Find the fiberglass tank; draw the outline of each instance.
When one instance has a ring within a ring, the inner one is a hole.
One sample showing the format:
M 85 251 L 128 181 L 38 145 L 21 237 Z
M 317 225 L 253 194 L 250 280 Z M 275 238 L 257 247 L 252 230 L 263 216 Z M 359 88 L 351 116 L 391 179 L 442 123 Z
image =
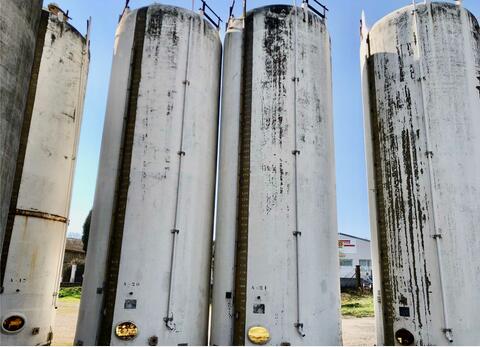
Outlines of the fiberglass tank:
M 0 43 L 0 159 L 0 251 L 1 253 L 8 214 L 17 156 L 29 86 L 35 52 L 35 44 L 37 37 L 37 31 L 42 9 L 42 0 L 2 0 L 0 12 L 0 25 L 2 32 Z
M 364 93 L 366 138 L 374 268 L 374 284 L 378 339 L 378 344 L 396 345 L 471 345 L 480 342 L 480 330 L 477 316 L 480 311 L 480 284 L 478 251 L 480 246 L 480 29 L 474 16 L 459 4 L 443 3 L 429 3 L 405 7 L 383 18 L 369 32 L 364 26 L 361 53 Z
M 203 345 L 207 344 L 211 253 L 214 200 L 221 52 L 221 43 L 218 30 L 199 14 L 175 6 L 154 5 L 132 11 L 126 10 L 117 28 L 109 93 L 86 264 L 80 313 L 75 340 L 77 344 L 148 345 Z
M 243 19 L 231 19 L 226 39 L 224 69 L 218 199 L 211 344 L 218 345 L 268 344 L 275 345 L 341 345 L 339 306 L 340 302 L 335 191 L 335 172 L 333 138 L 331 51 L 325 16 L 311 10 L 284 5 L 276 5 L 254 9 Z
M 1 261 L 1 272 L 2 290 L 0 295 L 2 322 L 1 345 L 41 345 L 51 343 L 64 251 L 73 180 L 82 114 L 89 60 L 89 41 L 67 22 L 67 16 L 57 6 L 49 5 L 49 11 L 43 9 L 39 27 L 39 38 L 34 66 L 39 64 L 32 74 L 34 81 L 30 87 L 19 151 Z

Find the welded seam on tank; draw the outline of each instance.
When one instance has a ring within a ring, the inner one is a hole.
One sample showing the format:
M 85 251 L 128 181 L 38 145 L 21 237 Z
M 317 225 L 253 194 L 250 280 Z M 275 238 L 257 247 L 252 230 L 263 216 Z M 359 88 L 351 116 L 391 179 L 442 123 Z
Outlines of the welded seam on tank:
M 54 221 L 64 223 L 66 224 L 69 220 L 65 217 L 35 210 L 17 209 L 16 208 L 15 214 L 16 216 L 20 216 L 29 217 L 47 220 L 50 221 Z
M 169 285 L 167 308 L 167 314 L 164 320 L 168 329 L 172 331 L 176 329 L 176 325 L 174 322 L 173 308 L 172 310 L 173 302 L 174 287 L 176 264 L 176 251 L 178 240 L 177 241 L 180 231 L 178 225 L 178 220 L 179 202 L 181 190 L 182 172 L 182 159 L 186 154 L 183 147 L 184 139 L 184 131 L 186 111 L 188 86 L 190 85 L 189 77 L 190 57 L 191 43 L 192 27 L 194 18 L 190 16 L 187 43 L 187 50 L 185 68 L 185 74 L 183 82 L 183 99 L 181 123 L 179 152 L 177 152 L 178 158 L 178 166 L 176 192 L 174 214 L 173 229 L 171 230 L 172 236 L 172 246 L 170 266 Z
M 292 77 L 293 87 L 293 121 L 294 149 L 292 153 L 294 157 L 294 191 L 295 219 L 295 229 L 293 233 L 295 240 L 296 273 L 296 294 L 297 316 L 297 320 L 294 324 L 299 334 L 303 337 L 305 336 L 304 325 L 302 318 L 301 303 L 301 281 L 300 244 L 300 240 L 302 233 L 299 229 L 299 216 L 298 212 L 299 208 L 298 199 L 298 158 L 300 154 L 300 150 L 298 149 L 297 112 L 298 105 L 297 86 L 299 79 L 297 75 L 298 66 L 298 12 L 296 0 L 293 1 L 294 27 L 294 76 Z
M 105 280 L 104 296 L 102 306 L 102 318 L 100 324 L 97 344 L 102 345 L 109 345 L 111 340 L 112 328 L 116 297 L 117 286 L 123 238 L 123 233 L 127 203 L 133 145 L 134 140 L 137 106 L 140 85 L 147 12 L 148 8 L 145 7 L 138 10 L 136 20 L 132 49 L 132 57 L 130 69 L 130 76 L 128 98 L 123 131 L 122 147 L 119 157 L 119 167 L 114 200 L 115 204 L 113 211 L 111 228 L 109 249 Z
M 39 73 L 44 47 L 45 37 L 49 19 L 49 13 L 42 10 L 40 21 L 37 34 L 30 81 L 28 91 L 22 127 L 18 154 L 9 209 L 4 238 L 3 247 L 1 255 L 0 276 L 0 285 L 3 289 L 6 268 L 15 219 L 17 209 L 18 199 L 22 177 L 25 158 L 33 110 L 38 82 Z
M 250 166 L 251 132 L 252 94 L 253 51 L 254 14 L 244 18 L 243 59 L 242 105 L 240 121 L 240 141 L 238 181 L 237 212 L 237 226 L 234 285 L 235 290 L 234 300 L 235 316 L 233 338 L 233 345 L 244 345 L 245 341 L 247 304 L 247 285 L 248 255 L 250 182 Z
M 413 12 L 414 18 L 414 30 L 417 40 L 416 50 L 420 73 L 419 81 L 421 94 L 422 94 L 422 107 L 425 130 L 426 154 L 428 166 L 429 180 L 429 187 L 432 206 L 433 226 L 434 234 L 430 236 L 435 240 L 436 250 L 438 265 L 440 286 L 444 323 L 443 331 L 447 340 L 453 343 L 452 330 L 449 325 L 448 316 L 448 309 L 446 301 L 443 268 L 443 264 L 441 248 L 441 242 L 442 236 L 441 231 L 438 227 L 438 216 L 436 208 L 436 204 L 437 200 L 436 195 L 436 191 L 434 185 L 435 179 L 432 160 L 433 154 L 430 138 L 430 125 L 429 112 L 426 105 L 427 103 L 425 87 L 422 79 L 425 77 L 422 61 L 422 53 L 421 51 L 422 39 L 420 35 L 419 25 L 418 10 L 414 2 L 414 8 Z M 427 17 L 433 22 L 431 11 L 431 5 L 426 5 L 428 12 Z

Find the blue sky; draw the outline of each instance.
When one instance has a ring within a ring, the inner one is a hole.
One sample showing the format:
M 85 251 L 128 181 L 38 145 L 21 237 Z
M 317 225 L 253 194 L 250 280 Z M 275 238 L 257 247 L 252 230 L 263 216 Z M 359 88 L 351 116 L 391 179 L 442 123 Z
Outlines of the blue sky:
M 329 9 L 328 25 L 332 41 L 334 107 L 338 221 L 339 232 L 370 238 L 363 138 L 363 116 L 360 81 L 359 60 L 359 21 L 362 9 L 366 11 L 367 21 L 370 26 L 383 16 L 396 9 L 411 3 L 411 0 L 322 0 Z M 115 29 L 124 6 L 125 0 L 55 0 L 63 10 L 70 10 L 71 22 L 80 32 L 85 32 L 87 17 L 92 16 L 91 47 L 91 59 L 84 113 L 70 216 L 69 233 L 81 234 L 83 222 L 93 203 L 109 80 Z M 231 0 L 208 0 L 209 4 L 223 19 L 227 17 Z M 278 3 L 292 4 L 295 0 L 248 0 L 249 8 Z M 464 5 L 478 17 L 480 16 L 480 0 L 464 0 Z M 191 8 L 193 0 L 163 0 L 162 3 Z M 130 7 L 135 8 L 151 4 L 151 0 L 130 0 Z M 237 14 L 240 13 L 241 0 L 237 0 Z M 195 8 L 199 7 L 200 1 L 196 0 Z M 301 0 L 296 0 L 299 5 Z

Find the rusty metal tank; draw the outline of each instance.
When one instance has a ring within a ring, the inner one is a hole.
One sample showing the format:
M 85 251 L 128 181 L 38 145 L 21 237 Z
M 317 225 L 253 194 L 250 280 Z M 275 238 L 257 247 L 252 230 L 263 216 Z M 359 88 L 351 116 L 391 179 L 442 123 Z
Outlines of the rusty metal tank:
M 83 107 L 89 59 L 88 40 L 67 22 L 67 16 L 56 6 L 49 6 L 49 10 L 43 10 L 39 27 L 36 61 L 38 69 L 34 71 L 29 91 L 26 124 L 22 133 L 6 230 L 6 234 L 1 261 L 1 288 L 0 301 L 2 326 L 0 338 L 3 345 L 41 345 L 51 343 L 54 319 L 63 258 L 72 187 Z
M 232 19 L 226 36 L 223 82 L 218 198 L 211 341 L 212 345 L 341 345 L 339 271 L 337 237 L 332 99 L 331 50 L 325 15 L 321 9 L 273 5 L 255 9 L 239 20 Z
M 218 31 L 203 15 L 174 6 L 153 5 L 124 13 L 117 28 L 108 101 L 86 263 L 83 290 L 75 343 L 89 345 L 151 345 L 205 345 L 207 341 L 211 253 L 214 201 L 221 55 L 221 43 Z
M 31 75 L 35 52 L 35 44 L 37 37 L 37 31 L 42 9 L 42 0 L 3 0 L 1 4 L 0 17 L 0 25 L 2 32 L 0 48 L 0 150 L 0 253 L 1 253 L 8 214 L 17 157 L 29 87 L 32 80 Z M 33 69 L 38 68 L 38 62 Z
M 402 8 L 388 15 L 375 24 L 369 32 L 365 25 L 362 31 L 363 40 L 361 50 L 365 112 L 365 130 L 374 267 L 374 284 L 378 339 L 378 345 L 464 345 L 477 344 L 480 339 L 480 332 L 477 315 L 480 310 L 480 284 L 478 251 L 480 244 L 480 29 L 476 18 L 459 3 L 428 2 Z

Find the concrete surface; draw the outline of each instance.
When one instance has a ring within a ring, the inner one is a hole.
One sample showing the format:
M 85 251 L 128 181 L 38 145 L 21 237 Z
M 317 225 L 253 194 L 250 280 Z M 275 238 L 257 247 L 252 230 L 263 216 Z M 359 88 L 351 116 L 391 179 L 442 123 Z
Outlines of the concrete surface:
M 79 299 L 69 299 L 60 299 L 58 302 L 58 308 L 54 331 L 54 336 L 52 345 L 57 346 L 71 346 L 73 344 L 80 301 Z M 375 319 L 372 317 L 363 318 L 343 317 L 342 322 L 343 340 L 344 346 L 362 346 L 375 344 Z

